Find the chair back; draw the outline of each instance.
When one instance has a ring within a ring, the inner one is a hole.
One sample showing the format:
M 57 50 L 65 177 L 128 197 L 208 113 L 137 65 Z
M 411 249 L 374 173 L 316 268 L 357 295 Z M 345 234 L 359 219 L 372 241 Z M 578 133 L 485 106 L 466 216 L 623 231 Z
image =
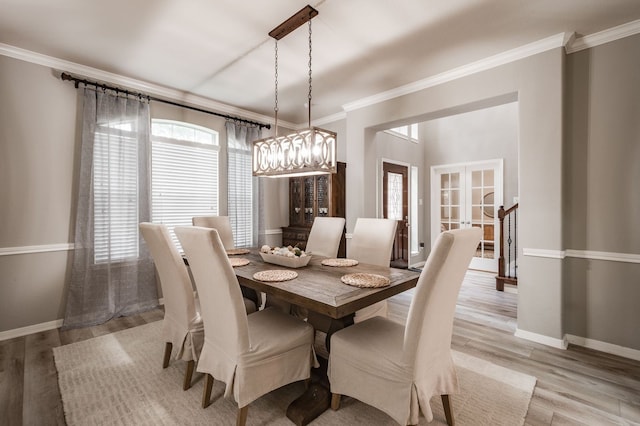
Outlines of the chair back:
M 235 247 L 234 243 L 232 227 L 228 216 L 202 216 L 198 217 L 193 217 L 192 222 L 194 226 L 216 229 L 221 239 L 225 249 L 232 249 Z
M 220 365 L 234 364 L 239 354 L 246 352 L 249 346 L 248 327 L 247 316 L 239 283 L 231 265 L 222 242 L 216 229 L 197 227 L 176 227 L 175 232 L 184 250 L 188 260 L 201 303 L 200 309 L 205 331 L 205 344 L 212 344 L 229 358 L 219 360 Z
M 481 238 L 481 228 L 475 227 L 444 232 L 439 235 L 420 275 L 409 310 L 404 338 L 404 351 L 408 365 L 413 365 L 415 373 L 419 378 L 428 375 L 428 370 L 433 368 L 432 360 L 442 360 L 444 355 L 450 358 L 446 351 L 450 351 L 453 322 L 458 293 L 470 262 Z
M 313 255 L 324 256 L 330 258 L 335 258 L 338 252 L 345 224 L 345 219 L 340 217 L 316 217 L 311 228 L 305 251 L 309 252 Z
M 353 233 L 349 248 L 348 257 L 363 263 L 389 267 L 391 258 L 391 254 L 396 233 L 397 221 L 391 219 L 377 218 L 358 218 Z
M 173 242 L 166 225 L 144 222 L 139 225 L 140 230 L 155 264 L 160 280 L 164 301 L 165 316 L 177 322 L 187 329 L 197 316 L 196 307 L 192 284 L 187 268 L 176 246 Z

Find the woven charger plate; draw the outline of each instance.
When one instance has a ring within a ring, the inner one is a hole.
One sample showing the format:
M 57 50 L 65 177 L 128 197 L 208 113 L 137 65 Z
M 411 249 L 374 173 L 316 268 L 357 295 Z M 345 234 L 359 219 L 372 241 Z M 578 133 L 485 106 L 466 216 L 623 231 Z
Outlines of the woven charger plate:
M 226 250 L 227 255 L 239 255 L 246 254 L 250 253 L 250 250 L 242 248 L 233 248 L 235 249 L 230 249 Z
M 250 263 L 250 262 L 248 259 L 244 258 L 229 258 L 229 260 L 231 264 L 231 266 L 235 267 L 244 266 Z
M 369 288 L 384 287 L 390 285 L 390 280 L 386 277 L 379 275 L 375 274 L 363 273 L 355 273 L 351 274 L 346 274 L 341 277 L 341 281 L 346 284 L 358 287 Z
M 260 281 L 269 282 L 277 282 L 291 280 L 297 278 L 298 274 L 296 271 L 286 270 L 267 270 L 263 271 L 257 272 L 253 275 L 253 278 Z
M 325 259 L 321 261 L 321 264 L 326 266 L 341 267 L 346 267 L 358 265 L 358 261 L 354 259 L 338 258 L 334 258 L 332 259 Z

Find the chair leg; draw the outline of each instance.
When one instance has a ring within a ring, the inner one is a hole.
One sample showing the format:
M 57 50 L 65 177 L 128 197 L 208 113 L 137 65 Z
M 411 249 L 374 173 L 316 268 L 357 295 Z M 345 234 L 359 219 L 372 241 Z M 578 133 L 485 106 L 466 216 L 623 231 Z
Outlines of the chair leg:
M 236 426 L 245 426 L 248 412 L 248 405 L 238 409 L 237 417 Z
M 162 363 L 163 368 L 167 368 L 169 364 L 171 354 L 172 350 L 172 343 L 170 342 L 166 342 L 163 360 L 163 365 Z
M 340 407 L 341 395 L 339 394 L 332 393 L 331 406 L 332 410 L 337 411 L 339 408 Z
M 452 407 L 452 403 L 450 398 L 449 395 L 441 395 L 444 410 L 447 423 L 450 426 L 454 426 L 455 424 Z
M 191 386 L 192 377 L 194 369 L 195 363 L 194 359 L 187 362 L 183 386 L 183 390 L 188 390 Z
M 205 383 L 203 388 L 202 407 L 203 408 L 207 408 L 211 403 L 210 399 L 213 385 L 214 383 L 214 377 L 209 374 L 205 374 Z

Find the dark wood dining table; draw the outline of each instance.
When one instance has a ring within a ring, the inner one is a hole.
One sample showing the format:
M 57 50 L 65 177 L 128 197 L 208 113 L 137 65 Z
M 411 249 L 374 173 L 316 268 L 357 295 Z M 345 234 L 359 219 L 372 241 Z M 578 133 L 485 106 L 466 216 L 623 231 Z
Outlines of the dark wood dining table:
M 306 309 L 308 313 L 308 321 L 318 330 L 327 334 L 325 344 L 329 351 L 331 335 L 336 331 L 353 324 L 354 315 L 356 311 L 415 287 L 419 277 L 419 272 L 408 270 L 360 263 L 354 266 L 344 267 L 325 266 L 321 264 L 323 257 L 313 256 L 307 266 L 294 269 L 299 275 L 293 280 L 277 282 L 265 282 L 253 278 L 254 274 L 261 271 L 279 269 L 291 269 L 280 265 L 263 262 L 258 249 L 251 249 L 250 253 L 239 256 L 250 261 L 248 265 L 233 268 L 241 285 Z M 318 384 L 313 385 L 299 398 L 290 405 L 287 411 L 287 416 L 298 425 L 306 424 L 329 407 L 329 394 L 325 371 L 319 375 L 325 378 Z M 344 284 L 341 280 L 341 276 L 353 273 L 368 273 L 380 275 L 388 278 L 390 282 L 388 286 L 377 288 L 362 288 Z M 326 363 L 321 363 L 326 368 Z
M 409 270 L 358 263 L 356 266 L 342 267 L 325 266 L 321 264 L 323 257 L 313 255 L 307 266 L 292 269 L 298 273 L 298 277 L 292 280 L 277 282 L 266 282 L 253 279 L 255 272 L 278 269 L 291 269 L 280 265 L 264 262 L 260 256 L 258 249 L 251 249 L 251 253 L 238 256 L 250 260 L 249 265 L 233 268 L 241 285 L 280 299 L 306 309 L 312 317 L 322 323 L 320 327 L 323 332 L 340 329 L 353 323 L 353 317 L 356 311 L 415 287 L 420 273 Z M 370 273 L 387 277 L 390 282 L 389 286 L 378 288 L 361 288 L 344 284 L 341 280 L 341 276 L 352 273 Z

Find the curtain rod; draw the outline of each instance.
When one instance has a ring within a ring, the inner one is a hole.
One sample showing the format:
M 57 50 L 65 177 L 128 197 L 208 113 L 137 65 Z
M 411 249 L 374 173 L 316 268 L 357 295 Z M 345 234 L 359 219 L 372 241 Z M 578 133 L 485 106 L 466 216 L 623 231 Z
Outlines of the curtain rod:
M 106 89 L 134 96 L 142 97 L 150 100 L 184 108 L 217 116 L 232 120 L 254 125 L 264 128 L 270 129 L 272 125 L 257 122 L 241 118 L 215 112 L 187 105 L 155 97 L 139 92 L 132 91 L 109 85 L 72 76 L 72 75 L 63 72 L 60 78 L 64 81 L 73 81 L 77 89 L 80 83 L 98 88 Z

